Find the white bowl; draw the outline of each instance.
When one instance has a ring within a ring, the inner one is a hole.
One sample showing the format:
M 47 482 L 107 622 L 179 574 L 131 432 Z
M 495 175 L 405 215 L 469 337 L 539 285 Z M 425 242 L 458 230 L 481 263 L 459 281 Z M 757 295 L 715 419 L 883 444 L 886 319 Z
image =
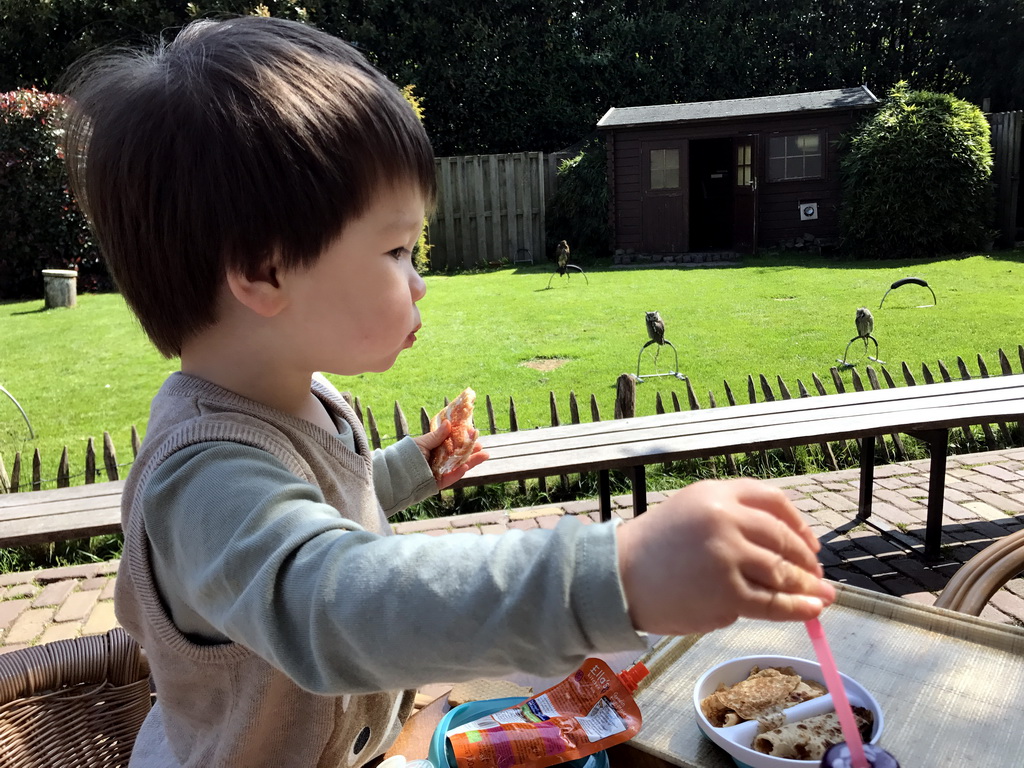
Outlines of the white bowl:
M 701 700 L 715 691 L 720 684 L 732 685 L 746 678 L 752 667 L 790 667 L 802 677 L 825 684 L 818 662 L 795 657 L 762 655 L 735 658 L 713 667 L 700 677 L 694 686 L 693 701 L 699 728 L 706 737 L 727 752 L 739 768 L 808 768 L 819 764 L 818 760 L 799 760 L 774 757 L 756 751 L 750 747 L 757 732 L 757 721 L 750 721 L 727 727 L 715 727 L 705 718 L 700 706 Z M 883 715 L 877 700 L 861 685 L 845 674 L 841 674 L 848 699 L 853 706 L 860 706 L 873 711 L 874 721 L 870 743 L 877 743 L 883 728 Z M 790 722 L 833 710 L 830 693 L 787 708 L 784 712 Z

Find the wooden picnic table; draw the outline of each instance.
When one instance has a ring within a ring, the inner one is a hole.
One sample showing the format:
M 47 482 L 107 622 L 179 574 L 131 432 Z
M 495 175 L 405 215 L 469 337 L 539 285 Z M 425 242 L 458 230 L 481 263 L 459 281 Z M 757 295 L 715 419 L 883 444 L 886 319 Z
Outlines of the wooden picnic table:
M 875 438 L 890 433 L 907 433 L 927 442 L 931 460 L 925 547 L 927 558 L 939 556 L 948 434 L 951 428 L 966 425 L 1020 420 L 1024 414 L 1024 374 L 802 398 L 535 429 L 480 437 L 491 458 L 468 472 L 459 485 L 471 486 L 532 477 L 598 471 L 601 519 L 611 519 L 609 470 L 624 470 L 631 478 L 635 514 L 642 513 L 647 507 L 645 465 L 665 462 L 855 438 L 861 441 L 861 475 L 858 519 L 865 520 L 871 515 Z
M 668 461 L 856 438 L 861 440 L 861 475 L 858 520 L 870 517 L 874 467 L 874 440 L 879 436 L 895 432 L 909 433 L 928 441 L 931 458 L 925 545 L 926 557 L 938 558 L 941 533 L 948 429 L 964 425 L 1021 420 L 1024 415 L 1024 374 L 997 377 L 786 400 L 535 429 L 480 437 L 492 458 L 467 473 L 457 487 L 592 471 L 599 472 L 599 502 L 602 518 L 611 519 L 610 470 L 624 470 L 632 480 L 634 511 L 641 514 L 647 507 L 645 466 Z M 10 546 L 120 532 L 120 498 L 124 480 L 68 488 L 0 495 L 0 546 Z

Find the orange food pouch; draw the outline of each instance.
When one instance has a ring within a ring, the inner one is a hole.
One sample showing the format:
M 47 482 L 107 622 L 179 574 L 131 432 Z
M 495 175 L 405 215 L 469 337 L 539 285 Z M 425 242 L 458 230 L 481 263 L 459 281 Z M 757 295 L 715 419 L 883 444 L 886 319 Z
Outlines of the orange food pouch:
M 630 739 L 639 731 L 643 719 L 631 693 L 648 671 L 640 662 L 617 675 L 602 659 L 590 658 L 572 675 L 556 685 L 514 707 L 508 708 L 448 731 L 446 735 L 459 768 L 542 768 L 588 756 Z

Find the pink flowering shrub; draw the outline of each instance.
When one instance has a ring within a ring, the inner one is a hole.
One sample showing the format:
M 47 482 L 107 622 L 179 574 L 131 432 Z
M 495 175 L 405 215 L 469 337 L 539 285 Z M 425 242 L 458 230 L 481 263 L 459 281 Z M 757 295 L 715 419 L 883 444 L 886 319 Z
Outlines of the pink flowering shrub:
M 61 96 L 31 88 L 0 94 L 0 299 L 42 298 L 43 291 L 42 268 L 75 268 L 79 270 L 78 290 L 109 290 L 111 282 L 99 258 L 98 250 L 91 237 L 85 218 L 71 195 L 59 145 Z

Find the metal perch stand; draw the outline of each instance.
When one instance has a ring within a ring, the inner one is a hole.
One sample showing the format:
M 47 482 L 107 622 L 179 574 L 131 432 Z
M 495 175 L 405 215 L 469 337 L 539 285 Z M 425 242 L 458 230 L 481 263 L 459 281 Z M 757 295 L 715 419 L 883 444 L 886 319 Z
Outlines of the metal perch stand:
M 862 339 L 864 343 L 865 353 L 868 359 L 874 362 L 884 365 L 884 361 L 878 360 L 879 348 L 877 340 L 872 336 L 873 326 L 873 317 L 871 313 L 867 308 L 861 307 L 856 311 L 855 322 L 858 335 L 852 338 L 848 343 L 842 359 L 836 361 L 847 367 L 851 367 L 854 365 L 847 362 L 847 356 L 850 345 L 858 339 Z M 868 339 L 875 343 L 876 353 L 874 357 L 868 355 Z
M 844 352 L 844 356 L 841 360 L 837 359 L 838 362 L 845 366 L 852 366 L 853 364 L 847 362 L 846 360 L 849 347 L 853 342 L 859 339 L 863 339 L 866 354 L 868 350 L 868 339 L 875 343 L 876 351 L 876 356 L 867 355 L 868 359 L 883 365 L 885 362 L 878 359 L 878 341 L 871 335 L 869 334 L 865 336 L 857 336 L 850 340 Z
M 665 338 L 665 324 L 658 311 L 650 311 L 645 313 L 645 327 L 650 340 L 642 346 L 638 355 L 636 380 L 639 384 L 646 378 L 661 376 L 673 376 L 683 381 L 687 378 L 678 372 L 678 352 L 673 344 Z M 643 378 L 640 374 L 640 366 L 644 350 L 652 344 L 658 344 L 653 365 L 657 366 L 661 346 L 666 344 L 672 348 L 675 354 L 675 366 L 672 371 L 665 373 L 655 373 Z
M 564 274 L 567 278 L 569 277 L 568 270 L 575 270 L 581 273 L 589 286 L 589 280 L 587 277 L 585 272 L 579 266 L 572 264 L 567 264 L 563 267 L 559 267 L 559 269 L 551 274 L 547 288 L 551 288 L 551 283 L 555 274 L 560 276 Z
M 666 339 L 660 342 L 653 340 L 647 341 L 642 347 L 638 355 L 637 368 L 637 382 L 642 383 L 645 379 L 649 378 L 665 376 L 671 376 L 681 380 L 686 380 L 687 377 L 678 371 L 678 352 L 674 345 Z M 675 365 L 673 370 L 665 373 L 659 373 L 649 374 L 645 376 L 640 376 L 640 366 L 643 353 L 646 348 L 653 344 L 659 345 L 655 357 L 655 365 L 657 365 L 658 356 L 660 353 L 660 346 L 667 345 L 671 347 L 675 354 Z
M 574 264 L 567 263 L 571 252 L 568 244 L 565 240 L 561 240 L 556 247 L 556 258 L 557 270 L 549 278 L 549 282 L 547 288 L 550 289 L 553 278 L 556 274 L 559 276 L 565 275 L 568 280 L 569 274 L 569 270 L 574 270 L 580 272 L 584 277 L 589 286 L 589 279 L 580 267 Z
M 35 439 L 35 434 L 29 419 L 25 411 L 11 393 L 2 386 L 0 386 L 0 392 L 3 392 L 14 404 L 18 408 L 28 427 L 31 439 Z
M 925 308 L 937 305 L 937 300 L 934 291 L 923 278 L 909 277 L 894 281 L 884 295 L 880 303 L 879 308 L 881 308 L 888 294 L 893 290 L 907 284 L 919 285 L 928 289 L 931 293 L 933 300 L 932 305 L 921 305 L 917 308 Z

